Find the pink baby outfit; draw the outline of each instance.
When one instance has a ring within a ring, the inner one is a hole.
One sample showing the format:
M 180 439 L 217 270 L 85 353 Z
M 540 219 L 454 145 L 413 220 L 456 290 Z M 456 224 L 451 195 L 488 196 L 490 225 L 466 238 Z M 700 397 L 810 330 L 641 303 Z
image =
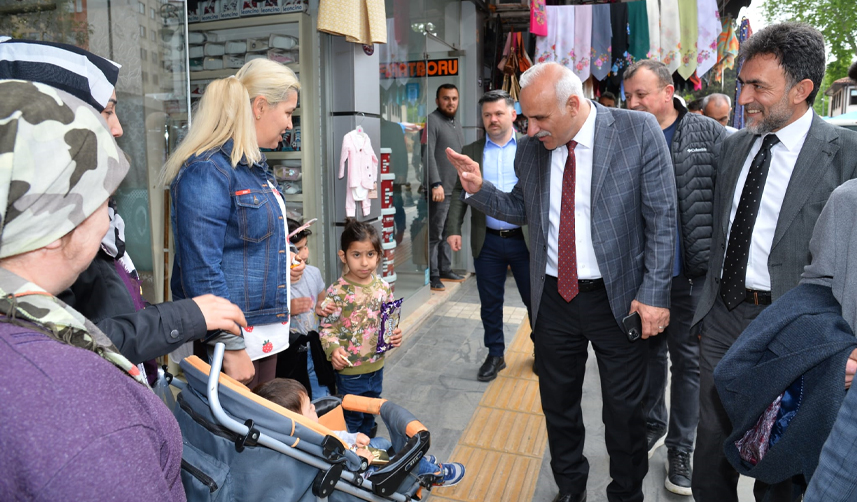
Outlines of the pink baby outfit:
M 369 136 L 360 130 L 354 130 L 344 136 L 342 145 L 339 176 L 340 180 L 345 174 L 345 164 L 348 160 L 348 176 L 345 208 L 347 217 L 354 217 L 356 213 L 356 201 L 362 201 L 363 216 L 369 215 L 371 207 L 371 201 L 368 197 L 368 192 L 375 187 L 378 175 L 378 160 L 372 148 Z

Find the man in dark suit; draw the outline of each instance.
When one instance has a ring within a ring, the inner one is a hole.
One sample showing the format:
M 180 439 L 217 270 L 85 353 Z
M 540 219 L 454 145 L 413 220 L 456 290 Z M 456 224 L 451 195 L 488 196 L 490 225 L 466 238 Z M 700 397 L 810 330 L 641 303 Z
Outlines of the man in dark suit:
M 801 23 L 782 23 L 760 30 L 742 45 L 738 60 L 743 62 L 738 78 L 743 87 L 737 103 L 743 105 L 747 127 L 724 140 L 713 209 L 714 225 L 707 278 L 693 323 L 700 337 L 700 406 L 692 485 L 695 501 L 737 502 L 738 473 L 728 464 L 723 451 L 723 443 L 731 431 L 731 424 L 714 387 L 713 370 L 740 334 L 765 307 L 799 283 L 804 267 L 810 263 L 809 243 L 815 223 L 832 190 L 857 175 L 857 134 L 829 125 L 813 112 L 812 106 L 825 70 L 824 38 L 816 29 Z M 756 482 L 756 499 L 793 500 L 793 488 L 789 482 L 772 486 Z
M 481 306 L 480 313 L 484 330 L 484 343 L 489 350 L 489 354 L 477 373 L 477 380 L 482 381 L 492 381 L 506 365 L 504 359 L 505 346 L 503 326 L 503 306 L 507 269 L 511 268 L 522 300 L 529 310 L 530 300 L 529 252 L 525 240 L 525 228 L 487 216 L 474 208 L 471 214 L 471 245 Z M 505 90 L 492 90 L 482 96 L 479 101 L 483 123 L 487 137 L 465 146 L 462 152 L 480 164 L 482 176 L 493 182 L 498 189 L 509 192 L 519 181 L 513 168 L 518 139 L 512 125 L 517 115 L 514 108 L 514 101 Z M 458 179 L 452 193 L 447 225 L 448 241 L 452 250 L 457 252 L 461 249 L 462 225 L 467 207 L 461 198 L 462 186 Z
M 640 313 L 644 339 L 664 331 L 669 321 L 669 300 L 676 232 L 676 196 L 674 174 L 666 145 L 656 119 L 649 114 L 604 107 L 584 98 L 579 78 L 569 69 L 552 62 L 534 66 L 522 75 L 520 100 L 523 112 L 528 118 L 528 138 L 519 141 L 515 163 L 519 183 L 507 194 L 481 178 L 478 163 L 447 149 L 447 154 L 458 171 L 468 204 L 500 220 L 528 226 L 531 246 L 531 308 L 542 405 L 546 420 L 554 478 L 560 490 L 555 501 L 568 502 L 585 500 L 589 465 L 583 454 L 584 430 L 580 405 L 585 367 L 590 341 L 597 357 L 602 387 L 606 444 L 610 457 L 611 482 L 606 489 L 610 501 L 643 501 L 642 482 L 648 468 L 645 422 L 641 404 L 646 376 L 646 345 L 629 341 L 620 323 L 631 311 Z

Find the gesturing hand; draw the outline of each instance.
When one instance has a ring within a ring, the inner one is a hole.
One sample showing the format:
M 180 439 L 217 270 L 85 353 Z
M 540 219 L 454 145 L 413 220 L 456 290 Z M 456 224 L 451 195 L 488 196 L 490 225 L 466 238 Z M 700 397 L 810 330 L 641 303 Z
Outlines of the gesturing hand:
M 450 148 L 446 148 L 446 154 L 448 159 L 457 170 L 462 183 L 463 189 L 470 194 L 475 194 L 481 189 L 483 180 L 480 172 L 478 164 L 467 156 L 457 153 Z
M 246 327 L 247 325 L 244 315 L 238 306 L 223 298 L 209 294 L 196 297 L 192 299 L 197 305 L 201 312 L 206 322 L 206 330 L 210 331 L 215 330 L 224 330 L 236 335 L 241 336 L 240 326 Z
M 642 336 L 643 339 L 658 335 L 669 325 L 670 315 L 669 309 L 650 306 L 641 303 L 634 299 L 631 304 L 631 308 L 629 313 L 639 312 L 642 322 L 643 331 Z

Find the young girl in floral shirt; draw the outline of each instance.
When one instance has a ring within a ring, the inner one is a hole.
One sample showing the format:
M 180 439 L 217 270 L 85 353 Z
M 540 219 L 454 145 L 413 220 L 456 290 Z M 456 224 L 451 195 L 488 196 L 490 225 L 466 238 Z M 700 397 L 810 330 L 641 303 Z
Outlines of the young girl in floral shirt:
M 336 383 L 339 394 L 350 394 L 377 398 L 381 396 L 383 375 L 384 354 L 376 354 L 377 344 L 381 323 L 380 314 L 382 303 L 393 301 L 393 296 L 389 285 L 375 274 L 382 251 L 380 238 L 374 226 L 348 218 L 341 237 L 341 248 L 338 254 L 344 265 L 343 276 L 328 288 L 325 303 L 334 303 L 335 311 L 323 319 L 320 325 L 320 338 L 326 354 L 337 373 Z M 370 435 L 375 423 L 374 415 L 355 412 L 345 411 L 345 419 L 349 432 Z M 401 344 L 401 332 L 397 327 L 388 341 L 395 348 Z

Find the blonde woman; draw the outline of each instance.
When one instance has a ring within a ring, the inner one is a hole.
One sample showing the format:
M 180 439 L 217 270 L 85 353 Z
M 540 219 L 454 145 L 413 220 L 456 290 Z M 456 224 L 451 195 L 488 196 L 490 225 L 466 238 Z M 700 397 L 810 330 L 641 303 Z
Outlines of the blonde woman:
M 288 347 L 290 281 L 300 280 L 304 263 L 289 268 L 296 256 L 289 251 L 284 202 L 260 148 L 275 148 L 286 131 L 292 128 L 292 114 L 296 108 L 300 84 L 290 68 L 268 60 L 254 60 L 244 65 L 236 75 L 210 83 L 200 103 L 188 135 L 163 167 L 162 182 L 170 184 L 175 255 L 171 286 L 174 299 L 191 298 L 208 293 L 229 299 L 242 309 L 248 325 L 241 337 L 222 332 L 207 339 L 208 344 L 223 340 L 227 349 L 223 365 L 225 373 L 252 387 L 275 378 L 276 353 Z

